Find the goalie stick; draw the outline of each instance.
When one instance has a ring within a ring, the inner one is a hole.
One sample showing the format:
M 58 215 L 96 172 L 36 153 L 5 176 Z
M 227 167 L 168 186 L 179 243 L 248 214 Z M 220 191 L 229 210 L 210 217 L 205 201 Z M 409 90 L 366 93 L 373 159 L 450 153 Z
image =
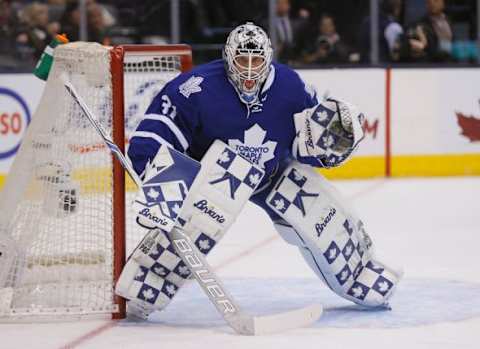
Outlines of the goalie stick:
M 277 314 L 262 316 L 252 316 L 244 312 L 225 288 L 223 284 L 207 262 L 204 256 L 192 242 L 190 238 L 178 227 L 174 227 L 169 234 L 176 252 L 188 267 L 203 290 L 227 323 L 236 333 L 244 335 L 259 335 L 279 332 L 290 329 L 306 326 L 313 323 L 319 319 L 323 311 L 323 306 L 315 304 L 302 308 Z M 73 85 L 63 77 L 65 88 L 78 105 L 110 150 L 116 157 L 139 188 L 142 186 L 142 182 L 119 148 L 109 137 L 96 120 L 95 116 L 75 89 Z

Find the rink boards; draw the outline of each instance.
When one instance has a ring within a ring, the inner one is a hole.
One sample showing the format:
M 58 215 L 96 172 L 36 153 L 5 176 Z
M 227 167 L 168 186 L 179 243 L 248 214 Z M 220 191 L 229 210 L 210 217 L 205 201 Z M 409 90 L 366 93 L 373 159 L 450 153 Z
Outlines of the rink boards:
M 298 70 L 303 79 L 314 86 L 320 95 L 327 94 L 356 103 L 368 118 L 365 124 L 366 138 L 352 159 L 344 165 L 324 172 L 329 178 L 363 178 L 383 176 L 423 176 L 480 175 L 480 96 L 475 85 L 480 79 L 480 69 L 471 68 L 467 69 L 396 69 L 370 68 L 366 69 L 334 69 Z M 0 188 L 4 181 L 27 126 L 39 101 L 44 83 L 29 74 L 1 74 L 0 82 Z

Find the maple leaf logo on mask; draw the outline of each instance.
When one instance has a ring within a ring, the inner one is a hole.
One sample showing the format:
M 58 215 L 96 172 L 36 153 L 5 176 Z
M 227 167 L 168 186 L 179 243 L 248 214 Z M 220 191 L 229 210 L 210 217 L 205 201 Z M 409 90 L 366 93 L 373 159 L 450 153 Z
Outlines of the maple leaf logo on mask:
M 476 118 L 471 115 L 466 115 L 460 112 L 456 112 L 457 122 L 461 129 L 462 130 L 461 135 L 467 137 L 471 142 L 480 141 L 480 119 Z

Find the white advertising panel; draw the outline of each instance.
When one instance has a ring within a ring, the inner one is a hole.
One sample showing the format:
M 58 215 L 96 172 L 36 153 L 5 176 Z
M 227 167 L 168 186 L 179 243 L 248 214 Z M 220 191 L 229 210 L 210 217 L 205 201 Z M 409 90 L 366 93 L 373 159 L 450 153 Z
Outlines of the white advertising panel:
M 7 172 L 20 145 L 23 136 L 39 101 L 43 88 L 44 82 L 35 77 L 31 74 L 0 74 L 0 174 Z
M 341 98 L 358 106 L 361 111 L 366 115 L 366 122 L 364 126 L 366 131 L 366 137 L 355 154 L 358 156 L 366 156 L 383 155 L 385 152 L 385 127 L 386 93 L 386 75 L 384 69 L 324 69 L 319 70 L 297 70 L 304 81 L 314 86 L 320 97 L 327 93 L 333 97 Z
M 391 98 L 392 102 L 392 155 L 427 154 L 455 154 L 480 153 L 480 70 L 476 69 L 394 69 L 392 73 Z

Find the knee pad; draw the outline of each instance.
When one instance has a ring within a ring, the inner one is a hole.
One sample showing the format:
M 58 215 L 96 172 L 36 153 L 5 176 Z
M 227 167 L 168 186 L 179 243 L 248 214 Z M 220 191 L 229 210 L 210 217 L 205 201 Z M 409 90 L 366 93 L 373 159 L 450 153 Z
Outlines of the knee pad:
M 334 188 L 319 174 L 312 167 L 300 164 L 294 161 L 285 171 L 267 198 L 267 203 L 278 215 L 292 226 L 298 236 L 294 238 L 292 232 L 287 233 L 286 224 L 282 229 L 282 235 L 288 235 L 289 242 L 301 247 L 304 256 L 312 268 L 333 291 L 342 297 L 364 306 L 371 307 L 388 306 L 388 301 L 401 277 L 400 273 L 388 267 L 374 258 L 370 239 L 363 228 L 362 222 L 354 215 Z

